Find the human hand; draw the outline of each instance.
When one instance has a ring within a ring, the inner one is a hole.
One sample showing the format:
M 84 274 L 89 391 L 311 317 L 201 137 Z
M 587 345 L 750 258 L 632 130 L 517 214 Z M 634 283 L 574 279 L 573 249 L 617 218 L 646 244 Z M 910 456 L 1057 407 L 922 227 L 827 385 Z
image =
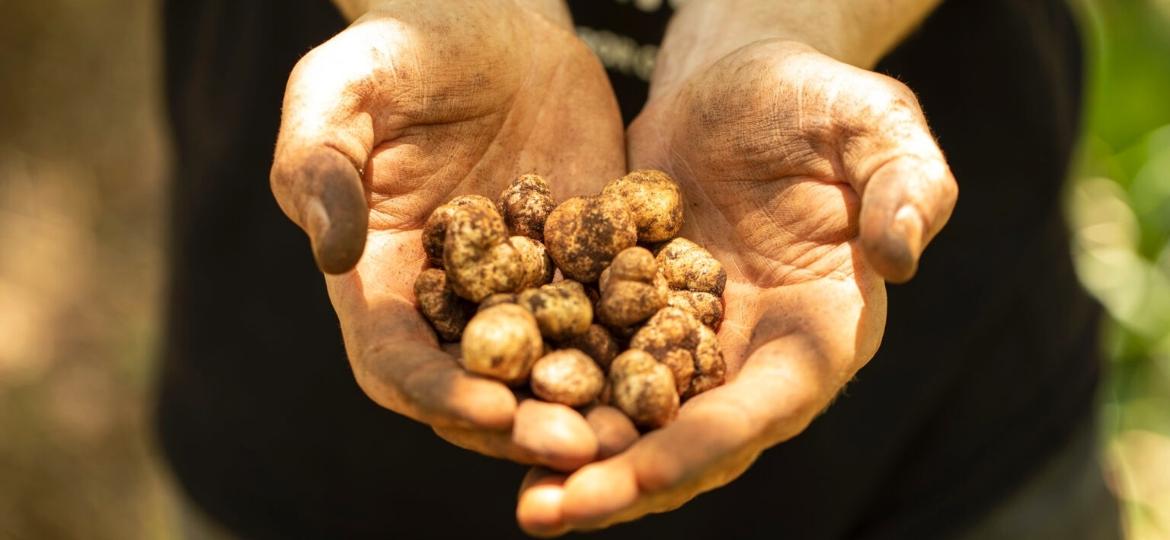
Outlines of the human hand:
M 307 232 L 338 316 L 354 376 L 364 392 L 380 405 L 427 424 L 453 443 L 490 455 L 567 470 L 594 459 L 599 442 L 582 415 L 566 407 L 530 400 L 520 403 L 505 385 L 463 372 L 452 355 L 440 348 L 433 332 L 414 307 L 413 282 L 426 263 L 420 240 L 421 226 L 434 208 L 459 194 L 480 194 L 493 198 L 517 174 L 537 171 L 550 177 L 557 198 L 599 190 L 602 181 L 619 176 L 625 171 L 622 122 L 603 68 L 573 33 L 566 12 L 544 9 L 556 3 L 515 0 L 482 0 L 442 3 L 419 0 L 380 1 L 350 27 L 305 56 L 290 74 L 271 177 L 272 189 L 283 211 Z
M 661 77 L 676 82 L 653 89 L 650 103 L 628 131 L 631 167 L 666 169 L 680 184 L 688 201 L 683 235 L 705 245 L 727 268 L 726 313 L 718 336 L 728 363 L 729 382 L 685 402 L 674 422 L 645 436 L 621 455 L 585 466 L 568 477 L 533 470 L 522 487 L 516 515 L 522 527 L 534 534 L 553 535 L 573 529 L 599 528 L 676 508 L 697 495 L 732 481 L 764 450 L 800 433 L 874 354 L 882 337 L 886 312 L 885 281 L 902 282 L 913 276 L 923 249 L 948 220 L 958 189 L 912 92 L 893 79 L 839 62 L 805 45 L 791 41 L 761 40 L 736 50 L 686 76 Z

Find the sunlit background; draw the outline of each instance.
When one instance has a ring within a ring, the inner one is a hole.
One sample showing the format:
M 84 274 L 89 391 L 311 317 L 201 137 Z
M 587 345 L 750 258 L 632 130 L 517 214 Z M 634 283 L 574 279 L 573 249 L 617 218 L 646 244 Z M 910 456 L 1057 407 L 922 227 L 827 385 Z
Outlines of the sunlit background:
M 3 3 L 0 31 L 0 539 L 179 539 L 180 515 L 169 475 L 159 462 L 148 427 L 154 354 L 158 345 L 165 234 L 165 196 L 169 148 L 162 116 L 156 1 L 149 0 L 44 0 Z M 1087 125 L 1067 193 L 1068 214 L 1076 233 L 1073 248 L 1081 279 L 1106 307 L 1111 318 L 1104 329 L 1111 376 L 1101 395 L 1102 441 L 1109 485 L 1125 503 L 1125 527 L 1131 540 L 1170 539 L 1170 0 L 1073 0 L 1083 22 L 1090 61 Z

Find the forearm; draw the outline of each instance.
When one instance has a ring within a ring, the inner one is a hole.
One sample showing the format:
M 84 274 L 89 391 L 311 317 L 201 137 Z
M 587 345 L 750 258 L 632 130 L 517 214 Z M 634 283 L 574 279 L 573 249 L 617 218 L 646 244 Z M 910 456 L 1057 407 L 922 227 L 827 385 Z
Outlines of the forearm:
M 515 0 L 516 3 L 541 14 L 552 21 L 566 27 L 571 27 L 571 17 L 567 5 L 564 0 Z M 380 4 L 384 4 L 388 0 L 333 0 L 334 4 L 348 21 L 352 22 Z M 428 4 L 435 0 L 428 0 Z
M 785 39 L 804 43 L 831 57 L 859 67 L 871 68 L 933 10 L 942 0 L 691 0 L 682 7 L 673 19 L 664 39 L 653 85 L 664 87 L 683 79 L 696 70 L 749 43 L 767 39 Z

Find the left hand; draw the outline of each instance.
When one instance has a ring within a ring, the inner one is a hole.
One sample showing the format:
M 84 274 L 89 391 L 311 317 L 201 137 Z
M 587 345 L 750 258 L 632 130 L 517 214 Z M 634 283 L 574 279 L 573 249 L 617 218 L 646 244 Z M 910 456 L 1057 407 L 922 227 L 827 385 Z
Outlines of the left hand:
M 874 354 L 882 337 L 886 313 L 885 281 L 904 282 L 915 273 L 922 250 L 948 220 L 957 196 L 957 186 L 911 90 L 893 79 L 839 62 L 805 45 L 791 41 L 761 40 L 740 48 L 664 88 L 659 86 L 627 135 L 631 168 L 661 168 L 681 184 L 688 204 L 683 235 L 705 245 L 727 268 L 726 317 L 718 334 L 728 365 L 728 383 L 685 402 L 673 424 L 648 434 L 622 454 L 588 465 L 569 476 L 533 471 L 522 488 L 516 513 L 521 526 L 532 534 L 553 535 L 576 529 L 599 528 L 679 507 L 697 495 L 727 483 L 743 473 L 762 451 L 800 433 Z
M 379 405 L 432 427 L 439 436 L 461 447 L 495 457 L 570 471 L 596 458 L 600 443 L 589 419 L 562 405 L 527 400 L 520 403 L 505 384 L 465 372 L 449 348 L 441 348 L 436 335 L 415 306 L 414 282 L 427 263 L 419 236 L 428 217 L 438 205 L 456 195 L 477 194 L 494 198 L 511 178 L 530 171 L 552 172 L 557 198 L 597 191 L 604 180 L 625 171 L 622 118 L 600 62 L 574 34 L 566 10 L 543 0 L 465 0 L 447 3 L 422 0 L 379 0 L 363 2 L 370 9 L 348 28 L 304 56 L 290 75 L 271 178 L 274 195 L 287 214 L 310 235 L 310 244 L 323 271 L 357 385 Z

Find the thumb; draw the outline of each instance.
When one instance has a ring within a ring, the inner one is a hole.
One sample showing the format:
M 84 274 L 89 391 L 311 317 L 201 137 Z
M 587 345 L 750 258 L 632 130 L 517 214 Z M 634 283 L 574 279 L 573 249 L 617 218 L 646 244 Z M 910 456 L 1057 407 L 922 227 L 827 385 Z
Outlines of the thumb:
M 317 264 L 322 271 L 333 274 L 346 272 L 354 267 L 363 252 L 367 233 L 369 208 L 364 189 L 361 172 L 368 159 L 374 136 L 368 115 L 363 114 L 364 94 L 371 85 L 363 84 L 371 70 L 363 64 L 362 55 L 347 54 L 356 44 L 354 38 L 344 32 L 302 58 L 290 75 L 283 104 L 282 117 L 270 179 L 273 194 L 285 214 L 308 234 Z
M 852 103 L 861 109 L 845 116 L 858 122 L 852 127 L 857 136 L 849 143 L 850 151 L 844 152 L 843 160 L 855 189 L 861 196 L 859 240 L 867 262 L 888 281 L 898 283 L 908 281 L 915 274 L 923 250 L 949 219 L 957 199 L 958 187 L 943 155 L 928 127 L 924 116 L 913 93 L 898 81 L 875 74 L 878 84 L 869 87 L 866 98 Z
M 368 207 L 358 172 L 350 162 L 336 150 L 322 146 L 314 147 L 310 146 L 281 154 L 275 159 L 270 178 L 272 189 L 281 207 L 290 218 L 308 234 L 317 265 L 324 272 L 332 274 L 344 273 L 356 265 L 363 252 L 368 228 Z

